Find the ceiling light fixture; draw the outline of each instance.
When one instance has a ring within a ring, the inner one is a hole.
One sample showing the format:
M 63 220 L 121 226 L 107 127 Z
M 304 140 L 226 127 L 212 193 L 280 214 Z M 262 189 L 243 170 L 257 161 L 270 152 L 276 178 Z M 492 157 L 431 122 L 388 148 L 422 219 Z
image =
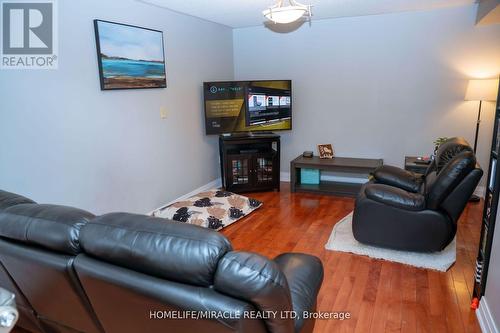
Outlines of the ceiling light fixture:
M 278 0 L 278 2 L 273 6 L 263 11 L 263 15 L 268 19 L 276 23 L 285 24 L 294 22 L 298 20 L 306 14 L 310 20 L 312 14 L 311 9 L 311 5 L 307 5 L 301 4 L 293 0 L 288 0 L 289 6 L 284 6 L 283 4 L 286 0 Z

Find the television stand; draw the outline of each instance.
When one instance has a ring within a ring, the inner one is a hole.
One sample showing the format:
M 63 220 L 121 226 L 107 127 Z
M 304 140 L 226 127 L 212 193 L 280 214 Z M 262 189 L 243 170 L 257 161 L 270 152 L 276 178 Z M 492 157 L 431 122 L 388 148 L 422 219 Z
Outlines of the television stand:
M 237 193 L 245 192 L 271 190 L 279 190 L 280 180 L 280 136 L 272 133 L 266 132 L 265 134 L 251 135 L 248 133 L 238 133 L 229 136 L 219 135 L 219 145 L 222 185 L 225 190 Z

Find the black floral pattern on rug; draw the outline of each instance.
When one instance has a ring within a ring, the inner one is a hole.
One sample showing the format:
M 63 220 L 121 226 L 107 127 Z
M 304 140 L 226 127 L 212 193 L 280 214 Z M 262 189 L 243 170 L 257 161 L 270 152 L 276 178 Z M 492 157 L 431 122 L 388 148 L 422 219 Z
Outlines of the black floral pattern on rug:
M 208 226 L 210 229 L 214 229 L 217 230 L 223 227 L 224 227 L 224 225 L 221 220 L 215 217 L 211 216 L 209 216 L 207 220 L 208 220 Z
M 215 195 L 215 197 L 228 197 L 234 194 L 231 192 L 226 191 L 218 190 Z
M 188 209 L 188 207 L 180 207 L 173 216 L 172 219 L 176 221 L 183 222 L 187 222 L 191 215 L 191 214 Z
M 184 200 L 175 202 L 168 206 L 160 209 L 152 214 L 155 216 L 212 229 L 217 231 L 235 222 L 241 218 L 246 216 L 263 205 L 262 201 L 240 195 L 220 189 L 213 189 L 198 194 Z
M 253 198 L 249 198 L 249 206 L 253 208 L 256 208 L 260 206 L 263 203 L 258 200 Z
M 237 219 L 242 217 L 245 216 L 245 215 L 242 210 L 234 207 L 231 207 L 229 210 L 229 214 L 230 218 Z
M 193 205 L 196 207 L 209 207 L 213 206 L 213 204 L 210 199 L 211 198 L 206 197 L 195 201 Z

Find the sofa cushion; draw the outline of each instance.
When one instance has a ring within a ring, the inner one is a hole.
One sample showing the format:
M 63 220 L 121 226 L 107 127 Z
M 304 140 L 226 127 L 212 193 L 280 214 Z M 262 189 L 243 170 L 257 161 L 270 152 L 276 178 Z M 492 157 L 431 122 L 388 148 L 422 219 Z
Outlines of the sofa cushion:
M 33 201 L 23 196 L 13 193 L 1 190 L 0 191 L 0 210 L 2 210 L 15 205 L 27 203 L 36 203 Z
M 79 241 L 80 228 L 95 216 L 86 211 L 80 209 L 64 206 L 41 204 L 19 204 L 0 211 L 0 236 L 24 243 L 36 245 L 55 251 L 73 255 L 75 255 L 81 252 Z
M 143 215 L 124 213 L 112 213 L 95 218 L 82 229 L 80 241 L 84 251 L 89 255 L 116 265 L 161 278 L 195 285 L 206 286 L 212 285 L 215 272 L 220 258 L 227 252 L 231 250 L 231 245 L 227 239 L 219 233 L 196 226 Z

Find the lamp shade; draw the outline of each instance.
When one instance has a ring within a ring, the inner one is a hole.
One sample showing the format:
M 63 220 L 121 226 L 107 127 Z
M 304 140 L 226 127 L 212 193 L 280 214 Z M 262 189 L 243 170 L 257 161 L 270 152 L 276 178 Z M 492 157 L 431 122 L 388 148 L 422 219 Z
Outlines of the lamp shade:
M 498 79 L 475 79 L 473 80 L 469 80 L 468 86 L 466 91 L 465 100 L 470 101 L 494 101 L 497 99 L 498 89 Z
M 307 6 L 298 5 L 294 5 L 296 6 L 278 7 L 273 8 L 263 11 L 263 15 L 268 19 L 277 23 L 285 24 L 294 22 L 301 18 L 308 10 Z

